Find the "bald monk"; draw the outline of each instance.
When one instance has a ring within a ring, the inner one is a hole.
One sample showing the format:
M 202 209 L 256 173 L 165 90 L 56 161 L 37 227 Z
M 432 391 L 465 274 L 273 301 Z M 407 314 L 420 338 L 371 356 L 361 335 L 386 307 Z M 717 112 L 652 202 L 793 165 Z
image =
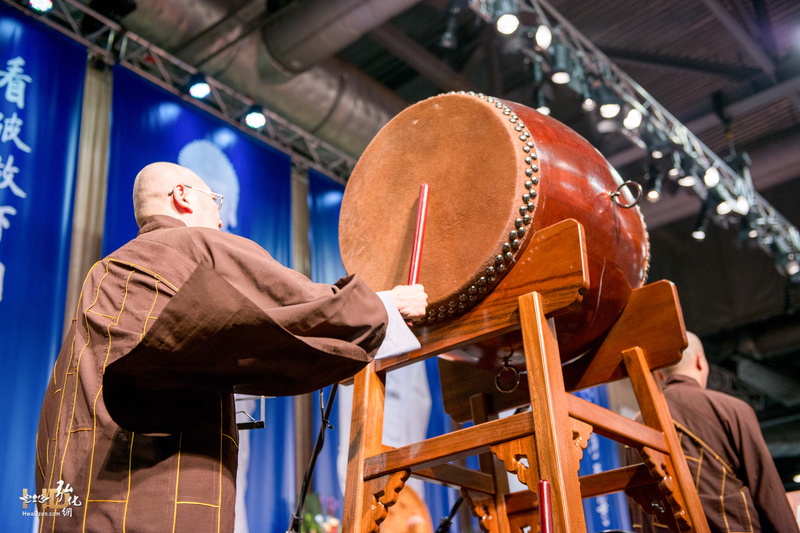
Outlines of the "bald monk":
M 798 533 L 798 528 L 778 473 L 762 436 L 757 418 L 752 408 L 743 401 L 723 393 L 706 389 L 709 367 L 701 341 L 694 333 L 687 332 L 689 342 L 681 360 L 675 365 L 657 371 L 664 383 L 664 393 L 705 513 L 711 533 Z M 634 529 L 644 531 L 667 531 L 666 527 L 645 520 L 643 524 L 634 524 Z
M 38 428 L 36 462 L 37 495 L 50 494 L 52 499 L 39 503 L 43 531 L 224 532 L 233 531 L 238 437 L 232 393 L 287 395 L 309 392 L 353 375 L 376 355 L 385 339 L 387 321 L 406 329 L 404 321 L 424 317 L 427 296 L 420 285 L 396 287 L 379 297 L 357 276 L 345 277 L 334 285 L 317 284 L 276 262 L 264 249 L 248 239 L 219 231 L 221 197 L 187 168 L 164 162 L 147 165 L 135 179 L 133 197 L 135 217 L 140 229 L 137 237 L 93 266 L 86 278 L 72 325 L 66 336 L 45 394 Z M 71 505 L 67 514 L 57 508 L 67 501 Z

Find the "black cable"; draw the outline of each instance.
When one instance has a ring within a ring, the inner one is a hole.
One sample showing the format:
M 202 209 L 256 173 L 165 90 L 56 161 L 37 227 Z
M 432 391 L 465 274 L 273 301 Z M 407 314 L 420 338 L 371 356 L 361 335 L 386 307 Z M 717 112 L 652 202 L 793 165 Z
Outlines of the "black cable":
M 290 520 L 290 526 L 286 533 L 299 533 L 302 517 L 302 513 L 304 505 L 317 459 L 323 447 L 325 438 L 325 430 L 334 428 L 329 422 L 329 418 L 333 403 L 338 387 L 338 383 L 334 383 L 331 388 L 330 395 L 321 418 L 321 423 L 314 450 L 305 474 L 296 509 Z M 321 407 L 323 391 L 320 389 L 320 405 Z
M 435 533 L 446 533 L 450 531 L 450 527 L 459 507 L 463 501 L 463 497 L 459 497 L 456 501 L 452 508 L 448 517 L 441 519 L 440 523 Z

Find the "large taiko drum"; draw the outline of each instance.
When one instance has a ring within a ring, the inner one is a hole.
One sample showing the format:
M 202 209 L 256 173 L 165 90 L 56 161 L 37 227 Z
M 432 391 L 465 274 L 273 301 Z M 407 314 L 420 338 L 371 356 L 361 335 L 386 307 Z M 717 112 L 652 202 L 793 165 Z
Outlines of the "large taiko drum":
M 341 254 L 347 272 L 358 272 L 374 290 L 385 290 L 407 282 L 420 184 L 429 183 L 428 216 L 419 278 L 430 298 L 427 314 L 418 327 L 456 319 L 492 290 L 512 268 L 536 231 L 571 217 L 584 226 L 591 286 L 579 306 L 555 319 L 561 354 L 565 361 L 586 352 L 612 326 L 626 304 L 632 289 L 643 285 L 648 269 L 649 253 L 647 233 L 641 213 L 618 174 L 594 147 L 572 130 L 553 119 L 523 105 L 473 93 L 454 93 L 433 97 L 407 108 L 386 124 L 369 145 L 355 167 L 344 194 L 339 229 Z

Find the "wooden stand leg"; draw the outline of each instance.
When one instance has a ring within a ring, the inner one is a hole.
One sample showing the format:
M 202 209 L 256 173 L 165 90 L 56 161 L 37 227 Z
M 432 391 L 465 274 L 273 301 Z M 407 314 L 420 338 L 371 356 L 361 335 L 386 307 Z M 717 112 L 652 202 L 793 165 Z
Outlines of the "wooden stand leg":
M 383 490 L 374 482 L 370 484 L 365 482 L 364 459 L 381 452 L 383 448 L 382 437 L 385 397 L 385 373 L 376 373 L 373 361 L 355 377 L 349 453 L 347 468 L 346 501 L 343 518 L 343 530 L 355 533 L 377 531 L 378 526 L 374 522 L 373 507 L 376 503 L 374 493 Z
M 660 470 L 661 480 L 658 482 L 670 505 L 675 524 L 680 531 L 693 531 L 697 533 L 709 533 L 708 525 L 692 481 L 692 477 L 681 448 L 663 393 L 650 372 L 643 350 L 638 347 L 623 351 L 623 360 L 632 384 L 641 412 L 645 424 L 663 433 L 670 453 L 667 459 L 654 458 L 651 454 L 649 467 L 652 473 Z
M 582 510 L 580 489 L 577 472 L 579 466 L 575 459 L 572 429 L 564 394 L 565 390 L 558 347 L 553 322 L 546 319 L 541 296 L 535 292 L 519 297 L 520 319 L 528 373 L 528 378 L 537 444 L 537 459 L 540 477 L 549 481 L 552 488 L 552 506 L 554 529 L 561 533 L 585 533 L 586 529 Z

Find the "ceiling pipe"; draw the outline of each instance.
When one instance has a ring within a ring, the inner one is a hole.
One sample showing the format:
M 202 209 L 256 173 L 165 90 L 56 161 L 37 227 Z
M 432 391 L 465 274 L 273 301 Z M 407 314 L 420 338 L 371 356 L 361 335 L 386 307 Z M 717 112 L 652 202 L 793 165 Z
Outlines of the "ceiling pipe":
M 386 122 L 402 110 L 408 104 L 388 89 L 342 61 L 322 58 L 331 56 L 365 32 L 382 24 L 390 17 L 414 4 L 416 0 L 382 0 L 378 2 L 335 0 L 299 2 L 292 12 L 282 16 L 266 14 L 263 1 L 243 0 L 232 2 L 228 0 L 137 0 L 137 9 L 123 20 L 125 27 L 241 93 L 246 95 L 326 142 L 348 154 L 357 157 Z M 264 38 L 278 31 L 304 37 L 305 41 L 280 50 L 282 57 L 273 57 Z M 282 66 L 292 65 L 299 60 L 307 69 L 299 75 Z M 331 28 L 317 35 L 315 31 L 322 20 L 331 21 Z M 311 60 L 322 62 L 310 67 Z M 382 7 L 366 6 L 368 2 Z
M 263 37 L 270 55 L 285 70 L 292 73 L 300 73 L 351 44 L 365 34 L 381 25 L 418 2 L 418 0 L 300 0 L 280 10 L 264 27 Z

